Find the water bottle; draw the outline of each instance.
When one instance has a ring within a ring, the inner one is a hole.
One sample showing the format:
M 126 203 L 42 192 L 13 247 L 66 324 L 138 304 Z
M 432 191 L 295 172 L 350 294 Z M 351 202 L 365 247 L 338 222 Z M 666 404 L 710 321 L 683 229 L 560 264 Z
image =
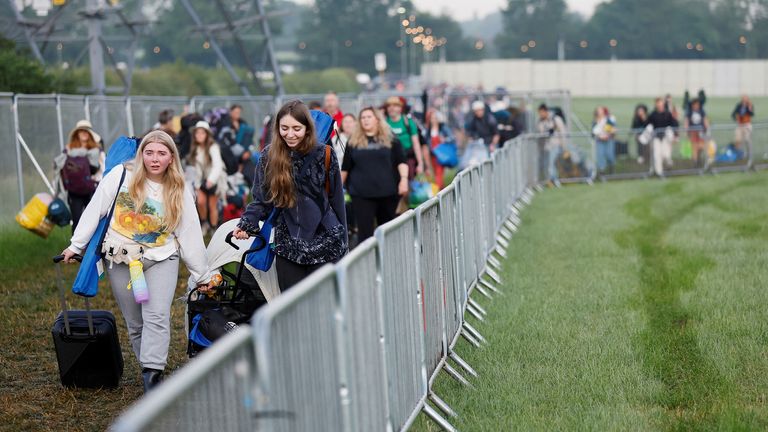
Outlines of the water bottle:
M 146 303 L 149 299 L 149 293 L 143 271 L 143 265 L 141 261 L 138 260 L 134 260 L 130 262 L 129 266 L 131 281 L 129 285 L 129 289 L 132 289 L 136 303 Z

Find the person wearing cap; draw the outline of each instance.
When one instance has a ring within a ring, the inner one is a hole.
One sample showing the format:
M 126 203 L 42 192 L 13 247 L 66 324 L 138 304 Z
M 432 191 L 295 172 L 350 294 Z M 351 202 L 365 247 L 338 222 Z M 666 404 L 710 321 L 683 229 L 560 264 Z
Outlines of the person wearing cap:
M 472 112 L 465 126 L 465 131 L 468 137 L 473 140 L 482 140 L 492 153 L 495 150 L 499 143 L 500 136 L 498 130 L 498 125 L 494 116 L 487 112 L 485 104 L 481 100 L 476 100 L 471 105 Z
M 226 199 L 226 191 L 227 187 L 225 166 L 221 154 L 219 145 L 214 141 L 209 124 L 204 121 L 197 121 L 191 132 L 192 140 L 190 152 L 187 158 L 188 165 L 193 167 L 193 184 L 196 191 L 196 199 L 198 212 L 204 233 L 210 229 L 215 229 L 219 223 L 218 199 Z
M 387 99 L 385 103 L 386 116 L 386 120 L 391 129 L 393 134 L 401 143 L 407 159 L 409 168 L 409 177 L 411 178 L 424 172 L 424 160 L 418 135 L 419 133 L 418 128 L 414 120 L 403 115 L 403 102 L 399 97 L 393 96 Z
M 102 139 L 93 129 L 92 124 L 87 120 L 79 120 L 69 134 L 69 140 L 62 154 L 55 158 L 54 166 L 57 177 L 55 182 L 59 191 L 66 191 L 67 201 L 71 214 L 73 223 L 72 227 L 73 233 L 85 208 L 92 198 L 96 186 L 103 176 L 105 161 Z M 89 181 L 86 183 L 92 185 L 92 190 L 82 190 L 82 187 L 77 189 L 69 186 L 72 190 L 68 190 L 68 184 L 63 181 L 67 173 L 62 173 L 62 170 L 72 170 L 74 175 L 77 168 L 85 165 L 86 160 L 89 168 Z

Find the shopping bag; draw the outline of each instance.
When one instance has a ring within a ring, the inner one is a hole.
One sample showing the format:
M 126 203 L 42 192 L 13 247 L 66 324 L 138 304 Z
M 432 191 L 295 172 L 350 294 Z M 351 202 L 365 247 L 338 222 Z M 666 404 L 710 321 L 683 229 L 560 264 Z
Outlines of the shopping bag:
M 437 195 L 438 189 L 437 185 L 427 179 L 426 176 L 420 175 L 410 182 L 410 190 L 408 198 L 408 204 L 411 209 L 415 208 Z
M 246 262 L 253 267 L 258 270 L 265 272 L 269 270 L 274 260 L 275 253 L 270 243 L 272 235 L 274 220 L 277 214 L 277 208 L 274 208 L 267 219 L 263 224 L 259 232 L 255 234 L 251 248 L 252 252 L 247 255 Z
M 454 142 L 446 142 L 439 145 L 432 149 L 432 153 L 434 154 L 436 159 L 439 164 L 445 167 L 454 167 L 458 165 L 458 153 L 456 145 Z
M 47 218 L 48 214 L 48 208 L 54 198 L 48 193 L 39 193 L 32 197 L 32 198 L 16 216 L 15 219 L 20 225 L 43 238 L 47 238 L 53 227 L 53 223 Z

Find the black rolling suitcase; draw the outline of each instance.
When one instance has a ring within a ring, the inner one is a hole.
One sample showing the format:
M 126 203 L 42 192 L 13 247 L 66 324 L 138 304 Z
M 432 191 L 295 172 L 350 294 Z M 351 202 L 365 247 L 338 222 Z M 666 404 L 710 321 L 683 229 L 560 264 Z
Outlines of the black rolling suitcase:
M 86 310 L 68 310 L 67 308 L 60 266 L 61 255 L 54 258 L 56 264 L 57 282 L 62 308 L 62 312 L 57 316 L 52 329 L 52 333 L 62 384 L 66 387 L 93 388 L 118 388 L 122 375 L 124 366 L 114 314 L 103 310 L 91 311 L 88 298 L 85 299 Z

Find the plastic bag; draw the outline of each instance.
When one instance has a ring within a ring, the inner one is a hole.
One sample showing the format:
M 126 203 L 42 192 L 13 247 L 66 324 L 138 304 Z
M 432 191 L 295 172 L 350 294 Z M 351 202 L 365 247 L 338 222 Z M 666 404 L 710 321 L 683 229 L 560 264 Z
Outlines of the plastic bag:
M 439 164 L 445 167 L 453 167 L 457 166 L 459 162 L 458 157 L 458 153 L 456 145 L 454 142 L 446 142 L 439 145 L 432 149 L 432 153 L 433 153 L 436 159 Z
M 424 176 L 419 176 L 410 182 L 410 190 L 408 198 L 408 204 L 411 209 L 415 208 L 432 198 L 436 196 L 439 191 L 438 187 L 435 183 L 431 182 Z
M 39 193 L 32 197 L 32 198 L 16 216 L 15 219 L 21 226 L 46 239 L 53 227 L 53 223 L 47 218 L 49 206 L 53 200 L 52 196 L 47 193 Z
M 461 159 L 460 168 L 463 169 L 476 164 L 480 164 L 487 160 L 489 156 L 488 149 L 482 140 L 468 142 Z

